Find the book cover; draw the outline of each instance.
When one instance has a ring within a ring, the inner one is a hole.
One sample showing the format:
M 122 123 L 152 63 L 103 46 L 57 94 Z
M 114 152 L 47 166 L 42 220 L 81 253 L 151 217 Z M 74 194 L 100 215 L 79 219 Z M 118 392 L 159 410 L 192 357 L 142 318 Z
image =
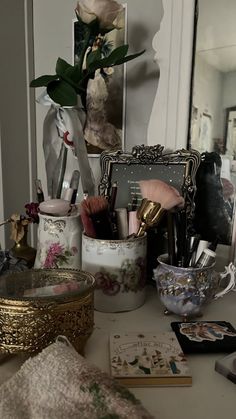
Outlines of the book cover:
M 172 322 L 171 326 L 176 335 L 180 345 L 184 353 L 212 353 L 223 352 L 228 353 L 236 351 L 236 331 L 230 322 L 222 321 L 193 321 L 191 322 Z
M 131 387 L 160 386 L 188 386 L 192 385 L 192 379 L 187 360 L 179 344 L 174 332 L 146 333 L 137 333 L 133 332 L 121 333 L 117 332 L 110 335 L 110 355 L 111 375 L 121 383 Z

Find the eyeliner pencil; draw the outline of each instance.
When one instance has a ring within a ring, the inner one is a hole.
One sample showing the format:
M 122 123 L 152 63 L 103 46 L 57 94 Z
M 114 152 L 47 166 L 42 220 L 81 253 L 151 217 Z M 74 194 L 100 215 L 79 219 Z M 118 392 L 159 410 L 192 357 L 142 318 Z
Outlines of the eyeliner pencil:
M 109 211 L 112 213 L 114 210 L 116 201 L 117 191 L 117 182 L 115 181 L 112 185 L 110 198 L 109 201 Z
M 167 220 L 168 238 L 168 247 L 169 263 L 170 265 L 175 266 L 176 264 L 176 260 L 175 241 L 175 232 L 174 217 L 173 213 L 172 213 L 168 211 L 167 216 Z

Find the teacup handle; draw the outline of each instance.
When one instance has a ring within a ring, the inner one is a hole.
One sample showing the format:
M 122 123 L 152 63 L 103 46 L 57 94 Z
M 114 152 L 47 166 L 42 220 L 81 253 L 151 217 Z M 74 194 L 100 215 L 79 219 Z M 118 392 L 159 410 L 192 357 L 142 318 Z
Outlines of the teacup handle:
M 222 297 L 230 291 L 236 291 L 236 268 L 233 264 L 232 262 L 227 266 L 225 267 L 225 271 L 221 273 L 220 274 L 221 279 L 225 278 L 228 275 L 230 275 L 230 279 L 226 287 L 221 291 L 215 294 L 213 298 L 216 299 Z

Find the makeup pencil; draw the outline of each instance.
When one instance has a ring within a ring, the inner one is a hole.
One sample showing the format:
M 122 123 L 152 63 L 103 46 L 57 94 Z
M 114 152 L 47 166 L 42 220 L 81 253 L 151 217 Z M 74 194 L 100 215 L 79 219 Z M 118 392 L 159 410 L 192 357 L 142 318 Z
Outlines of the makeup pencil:
M 42 187 L 41 181 L 40 179 L 36 179 L 35 181 L 36 191 L 38 203 L 40 203 L 44 201 L 44 195 Z
M 78 170 L 74 170 L 72 176 L 70 184 L 70 187 L 73 191 L 71 199 L 71 204 L 75 204 L 77 195 L 78 187 L 79 187 L 80 173 Z

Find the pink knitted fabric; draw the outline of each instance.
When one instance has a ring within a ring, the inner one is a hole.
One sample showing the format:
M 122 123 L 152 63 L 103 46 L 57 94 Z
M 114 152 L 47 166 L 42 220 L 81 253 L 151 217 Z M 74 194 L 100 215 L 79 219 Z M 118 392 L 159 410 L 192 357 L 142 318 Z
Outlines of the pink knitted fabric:
M 127 388 L 120 385 L 108 375 L 89 363 L 82 356 L 78 354 L 72 346 L 64 341 L 59 340 L 46 348 L 39 354 L 27 360 L 13 377 L 0 387 L 0 419 L 7 419 L 106 419 L 128 419 L 154 419 Z

